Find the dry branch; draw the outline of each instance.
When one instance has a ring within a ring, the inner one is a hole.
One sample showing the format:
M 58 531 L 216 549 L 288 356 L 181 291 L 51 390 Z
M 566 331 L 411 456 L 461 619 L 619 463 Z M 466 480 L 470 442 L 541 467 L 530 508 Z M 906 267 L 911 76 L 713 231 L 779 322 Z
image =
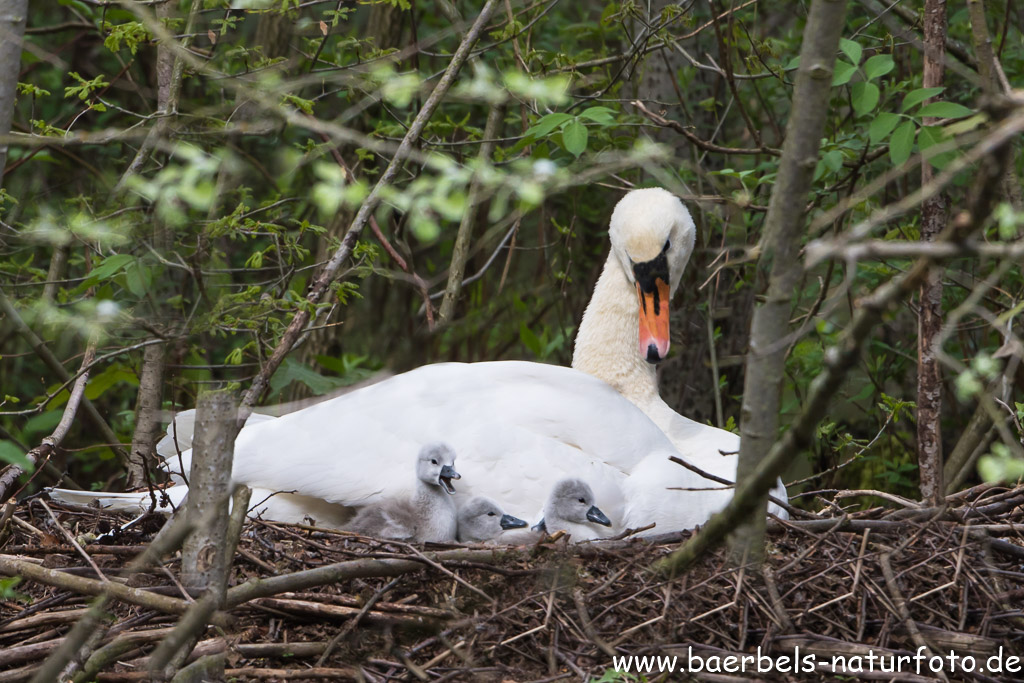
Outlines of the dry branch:
M 70 384 L 71 376 L 52 352 L 43 340 L 38 337 L 28 326 L 0 288 L 0 309 L 14 327 L 29 344 L 37 355 L 56 376 L 62 383 Z M 123 449 L 115 445 L 120 443 L 119 439 L 89 399 L 83 397 L 82 402 L 86 417 L 119 457 L 127 459 Z M 0 500 L 5 500 L 4 496 L 0 494 Z M 83 364 L 83 368 L 87 368 L 89 364 Z
M 412 148 L 439 104 L 447 93 L 497 5 L 499 0 L 487 0 L 476 19 L 461 42 L 444 73 L 411 124 L 398 149 L 375 185 L 358 210 L 340 245 L 314 281 L 306 297 L 307 305 L 297 311 L 273 352 L 252 383 L 242 400 L 238 423 L 243 425 L 252 406 L 256 405 L 269 384 L 269 380 L 301 335 L 310 319 L 310 311 L 321 301 L 344 262 L 348 259 L 366 223 L 382 199 L 382 190 L 390 184 L 406 161 Z
M 9 576 L 20 576 L 28 580 L 35 581 L 83 595 L 99 596 L 105 593 L 118 600 L 168 614 L 184 615 L 190 604 L 184 600 L 125 585 L 114 581 L 105 582 L 51 569 L 8 555 L 0 555 L 0 573 Z M 227 624 L 225 615 L 219 615 L 215 621 L 220 625 Z
M 84 397 L 85 388 L 90 374 L 86 371 L 80 375 L 71 392 L 60 421 L 51 434 L 43 439 L 41 444 L 27 453 L 26 457 L 34 466 L 38 467 L 40 463 L 46 461 L 55 451 L 66 436 L 72 425 L 76 416 L 78 408 Z M 13 494 L 11 490 L 18 479 L 24 472 L 22 468 L 14 464 L 10 464 L 4 470 L 0 471 L 0 504 L 4 503 Z M 95 342 L 91 342 L 87 347 L 83 359 L 83 366 L 89 366 L 95 354 Z M 5 303 L 2 292 L 0 292 L 0 304 Z
M 481 201 L 480 192 L 480 179 L 475 175 L 470 186 L 466 202 L 467 207 L 460 222 L 453 249 L 444 296 L 439 311 L 439 317 L 442 323 L 450 321 L 462 286 L 472 233 Z M 496 139 L 499 135 L 505 109 L 503 105 L 492 105 L 489 113 L 477 159 L 482 169 L 490 164 Z
M 226 390 L 206 391 L 198 399 L 187 502 L 184 506 L 186 515 L 196 520 L 211 511 L 213 515 L 211 524 L 196 529 L 186 540 L 182 549 L 182 581 L 187 586 L 204 590 L 222 585 L 226 579 L 226 566 L 231 560 L 224 554 L 227 527 L 234 443 L 238 430 L 235 419 L 236 409 L 234 392 Z

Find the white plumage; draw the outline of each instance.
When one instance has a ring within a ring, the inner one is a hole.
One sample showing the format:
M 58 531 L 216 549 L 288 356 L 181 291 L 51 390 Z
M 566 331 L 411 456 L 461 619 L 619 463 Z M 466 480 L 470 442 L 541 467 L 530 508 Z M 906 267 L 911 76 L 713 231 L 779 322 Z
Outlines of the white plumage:
M 462 479 L 458 496 L 490 496 L 516 517 L 537 520 L 555 482 L 571 476 L 587 481 L 614 526 L 589 537 L 657 523 L 649 534 L 692 527 L 704 522 L 731 499 L 732 489 L 681 491 L 672 489 L 706 489 L 720 486 L 668 460 L 673 454 L 712 474 L 735 480 L 737 456 L 738 436 L 687 419 L 671 410 L 658 395 L 656 370 L 638 351 L 638 302 L 633 266 L 665 256 L 667 288 L 675 289 L 694 245 L 694 223 L 679 200 L 662 189 L 632 191 L 615 207 L 610 230 L 612 250 L 582 322 L 576 343 L 572 369 L 530 362 L 447 363 L 427 366 L 275 419 L 254 415 L 239 435 L 235 449 L 234 480 L 257 488 L 301 494 L 270 498 L 264 516 L 293 521 L 271 509 L 274 504 L 317 518 L 313 510 L 303 510 L 307 498 L 323 500 L 342 518 L 353 508 L 410 494 L 409 461 L 426 442 L 445 441 L 459 454 Z M 190 458 L 190 416 L 179 416 L 178 441 L 186 469 Z M 159 450 L 166 455 L 174 451 L 165 438 Z M 177 468 L 177 457 L 169 457 L 172 472 Z M 784 488 L 773 492 L 784 499 Z

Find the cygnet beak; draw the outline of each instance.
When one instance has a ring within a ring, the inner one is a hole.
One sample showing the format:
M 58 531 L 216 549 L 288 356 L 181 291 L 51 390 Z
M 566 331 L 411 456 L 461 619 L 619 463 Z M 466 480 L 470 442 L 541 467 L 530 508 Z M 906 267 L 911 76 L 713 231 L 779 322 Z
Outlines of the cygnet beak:
M 453 467 L 449 465 L 446 465 L 442 467 L 439 477 L 439 483 L 448 494 L 454 494 L 455 490 L 451 482 L 454 479 L 461 479 L 461 475 L 456 472 Z
M 526 527 L 528 523 L 526 521 L 508 514 L 503 514 L 500 521 L 501 529 L 507 530 Z
M 587 513 L 587 519 L 591 522 L 610 527 L 613 526 L 611 522 L 601 510 L 595 506 L 591 506 Z

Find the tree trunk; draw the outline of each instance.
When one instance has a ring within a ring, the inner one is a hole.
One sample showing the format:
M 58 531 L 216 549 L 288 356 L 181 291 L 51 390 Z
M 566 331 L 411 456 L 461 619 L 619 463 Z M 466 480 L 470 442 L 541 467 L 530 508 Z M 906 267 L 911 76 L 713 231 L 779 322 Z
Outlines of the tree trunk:
M 226 575 L 218 575 L 225 565 L 223 555 L 227 528 L 234 441 L 237 434 L 236 424 L 237 402 L 233 391 L 221 390 L 205 392 L 198 399 L 188 498 L 185 511 L 190 520 L 199 520 L 210 510 L 217 509 L 208 526 L 198 528 L 184 543 L 182 553 L 182 582 L 185 586 L 206 589 L 226 580 Z
M 777 438 L 780 403 L 793 294 L 798 287 L 803 269 L 798 259 L 805 209 L 827 116 L 834 64 L 846 8 L 845 0 L 813 0 L 804 32 L 800 60 L 779 170 L 766 217 L 761 256 L 758 265 L 758 281 L 768 283 L 763 303 L 755 308 L 751 329 L 741 416 L 741 445 L 737 475 L 737 488 L 748 480 Z M 731 542 L 730 553 L 733 561 L 759 563 L 763 557 L 767 496 L 766 492 L 754 506 L 752 515 L 736 532 Z
M 165 360 L 165 348 L 162 343 L 149 345 L 144 348 L 135 416 L 135 430 L 129 455 L 128 474 L 128 487 L 141 487 L 147 483 L 146 473 L 150 471 L 155 461 L 154 452 L 155 446 L 160 430 L 160 418 Z
M 447 283 L 439 313 L 439 318 L 442 323 L 451 321 L 461 290 L 473 229 L 481 202 L 479 195 L 479 181 L 475 178 L 471 184 L 467 201 L 467 209 L 460 224 L 453 250 Z M 492 105 L 483 135 L 484 139 L 479 151 L 478 162 L 482 165 L 491 163 L 491 156 L 495 145 L 492 141 L 499 135 L 505 109 L 503 104 Z
M 968 7 L 971 24 L 972 40 L 978 59 L 978 69 L 984 93 L 989 97 L 995 97 L 1003 92 L 990 33 L 987 24 L 984 0 L 968 0 Z M 1014 167 L 1010 165 L 1006 170 L 1001 180 L 1001 186 L 1007 200 L 1019 211 L 1024 210 L 1024 195 Z
M 27 19 L 27 0 L 0 0 L 0 137 L 6 137 L 11 130 L 18 77 L 20 70 L 21 47 Z M 8 145 L 0 141 L 0 187 L 2 187 L 4 169 L 6 164 Z
M 941 426 L 942 392 L 942 376 L 934 345 L 940 334 L 942 325 L 942 269 L 935 269 L 920 289 L 918 325 L 917 443 L 921 498 L 932 505 L 938 505 L 944 497 Z M 941 87 L 943 81 L 946 31 L 946 0 L 925 0 L 923 88 Z M 932 241 L 945 227 L 948 216 L 947 201 L 942 192 L 923 202 L 921 217 L 921 240 Z M 932 181 L 934 170 L 929 162 L 921 164 L 921 186 L 926 185 Z M 924 124 L 934 123 L 934 119 L 926 118 Z

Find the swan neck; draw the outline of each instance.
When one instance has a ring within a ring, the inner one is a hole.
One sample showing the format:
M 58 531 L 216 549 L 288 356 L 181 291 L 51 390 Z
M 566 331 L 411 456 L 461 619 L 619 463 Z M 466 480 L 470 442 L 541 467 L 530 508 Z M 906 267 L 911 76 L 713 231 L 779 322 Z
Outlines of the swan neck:
M 659 400 L 656 367 L 640 357 L 638 350 L 639 327 L 637 298 L 635 288 L 629 281 L 614 253 L 610 253 L 595 287 L 593 295 L 586 309 L 576 338 L 572 367 L 597 377 L 609 384 L 640 408 L 645 409 L 652 400 Z
M 454 540 L 457 525 L 456 508 L 453 496 L 445 492 L 440 486 L 429 484 L 421 480 L 417 480 L 417 488 L 414 507 L 423 520 L 424 536 L 425 540 L 440 542 Z

